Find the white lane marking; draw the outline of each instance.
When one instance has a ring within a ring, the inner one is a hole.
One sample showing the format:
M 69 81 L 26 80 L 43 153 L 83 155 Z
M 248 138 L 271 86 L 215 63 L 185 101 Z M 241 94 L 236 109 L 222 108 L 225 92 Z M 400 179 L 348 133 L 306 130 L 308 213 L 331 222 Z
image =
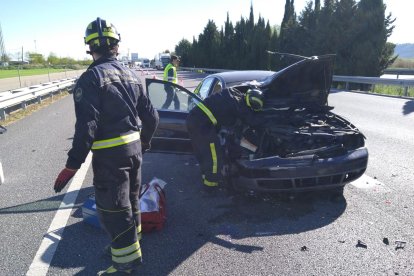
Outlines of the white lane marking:
M 1 161 L 0 162 L 0 184 L 3 184 L 5 180 L 4 177 L 2 166 Z
M 62 234 L 72 211 L 72 208 L 68 208 L 68 206 L 74 206 L 77 196 L 85 178 L 92 159 L 92 153 L 89 153 L 84 163 L 78 171 L 69 185 L 68 189 L 55 215 L 47 232 L 44 237 L 36 254 L 26 274 L 29 276 L 39 276 L 47 274 L 49 267 L 62 236 Z
M 350 183 L 352 185 L 357 188 L 364 189 L 374 189 L 380 191 L 389 191 L 389 188 L 388 188 L 381 182 L 365 174 L 361 176 L 361 177 L 354 181 Z

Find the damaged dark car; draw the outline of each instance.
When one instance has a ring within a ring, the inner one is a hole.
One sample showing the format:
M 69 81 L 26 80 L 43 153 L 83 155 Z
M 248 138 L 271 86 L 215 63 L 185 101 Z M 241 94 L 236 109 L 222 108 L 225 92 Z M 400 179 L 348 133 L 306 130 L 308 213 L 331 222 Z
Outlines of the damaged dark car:
M 186 128 L 185 120 L 189 112 L 202 99 L 227 87 L 234 87 L 245 93 L 249 87 L 255 87 L 263 91 L 265 98 L 264 110 L 257 112 L 261 123 L 254 127 L 238 123 L 234 127 L 221 129 L 219 133 L 221 143 L 225 150 L 225 179 L 235 188 L 239 190 L 271 192 L 289 191 L 294 192 L 329 189 L 341 193 L 346 184 L 359 178 L 366 171 L 368 160 L 368 152 L 365 146 L 365 137 L 353 124 L 346 119 L 332 112 L 333 107 L 328 105 L 328 97 L 332 83 L 334 56 L 328 55 L 303 59 L 277 72 L 265 71 L 239 71 L 218 73 L 208 76 L 197 86 L 194 93 L 180 86 L 155 79 L 146 79 L 146 87 L 154 107 L 159 111 L 160 123 L 152 143 L 152 152 L 191 153 L 192 149 Z M 173 86 L 181 106 L 175 110 L 173 104 L 167 109 L 160 107 L 165 106 L 167 91 Z

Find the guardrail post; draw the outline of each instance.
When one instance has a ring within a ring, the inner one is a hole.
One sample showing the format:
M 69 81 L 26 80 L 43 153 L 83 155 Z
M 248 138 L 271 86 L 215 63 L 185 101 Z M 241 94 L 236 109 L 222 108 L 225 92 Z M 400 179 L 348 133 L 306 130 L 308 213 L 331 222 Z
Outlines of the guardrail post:
M 37 103 L 40 104 L 42 100 L 40 95 L 39 97 L 38 95 L 37 99 Z
M 21 109 L 25 110 L 27 105 L 26 102 L 27 101 L 23 101 L 21 104 Z
M 20 89 L 22 86 L 20 73 L 19 66 L 17 68 L 19 80 L 19 83 L 20 87 L 19 85 Z
M 5 120 L 6 118 L 6 113 L 5 109 L 0 109 L 0 120 Z
M 345 85 L 345 90 L 349 90 L 349 82 L 346 82 Z
M 405 86 L 404 89 L 404 96 L 406 96 L 407 98 L 408 94 L 408 86 Z

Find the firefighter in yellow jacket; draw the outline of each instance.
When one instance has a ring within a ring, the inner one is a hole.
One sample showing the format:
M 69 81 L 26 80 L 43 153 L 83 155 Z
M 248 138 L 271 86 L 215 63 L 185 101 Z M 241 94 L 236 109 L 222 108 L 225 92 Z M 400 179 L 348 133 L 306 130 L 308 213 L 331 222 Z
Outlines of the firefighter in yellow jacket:
M 74 90 L 74 96 L 76 119 L 75 132 L 71 150 L 69 151 L 66 166 L 57 177 L 54 186 L 55 192 L 60 192 L 74 175 L 86 158 L 91 149 L 93 153 L 92 165 L 94 176 L 93 181 L 97 210 L 101 224 L 111 238 L 111 246 L 112 264 L 107 270 L 99 272 L 98 275 L 123 275 L 132 273 L 142 261 L 142 255 L 138 237 L 141 230 L 139 203 L 139 192 L 141 181 L 142 152 L 149 149 L 151 140 L 159 120 L 157 112 L 153 107 L 139 79 L 134 72 L 124 66 L 116 59 L 120 37 L 114 25 L 98 17 L 87 26 L 85 37 L 85 42 L 89 47 L 89 52 L 92 56 L 94 61 L 78 80 Z M 140 129 L 139 119 L 142 123 L 142 129 Z

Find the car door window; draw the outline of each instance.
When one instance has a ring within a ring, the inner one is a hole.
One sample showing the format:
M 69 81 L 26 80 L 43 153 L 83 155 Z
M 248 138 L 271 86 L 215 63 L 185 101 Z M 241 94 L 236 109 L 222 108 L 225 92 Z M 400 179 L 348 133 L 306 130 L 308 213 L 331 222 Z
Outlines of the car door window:
M 212 89 L 212 94 L 218 93 L 221 92 L 222 88 L 222 85 L 220 81 L 217 81 L 214 86 L 213 91 Z
M 209 95 L 210 88 L 211 88 L 214 81 L 214 78 L 207 78 L 201 83 L 200 83 L 194 92 L 201 98 L 204 99 Z
M 150 82 L 147 86 L 147 90 L 152 103 L 154 107 L 159 110 L 167 110 L 185 112 L 189 112 L 199 101 L 192 93 L 187 91 L 183 88 L 177 85 L 168 82 L 160 81 L 155 82 Z

